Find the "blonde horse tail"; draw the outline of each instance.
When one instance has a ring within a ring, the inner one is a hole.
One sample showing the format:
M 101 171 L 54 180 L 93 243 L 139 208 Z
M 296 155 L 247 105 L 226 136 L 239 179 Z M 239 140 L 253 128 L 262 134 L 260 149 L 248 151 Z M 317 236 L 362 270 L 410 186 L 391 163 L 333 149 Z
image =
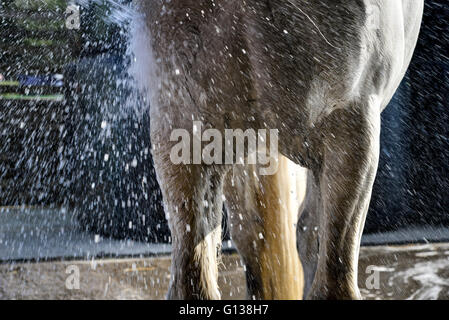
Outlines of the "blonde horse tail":
M 296 165 L 285 157 L 280 156 L 277 171 L 274 175 L 261 176 L 256 166 L 238 167 L 228 176 L 225 186 L 225 192 L 232 237 L 245 265 L 248 289 L 248 295 L 250 299 L 284 300 L 298 300 L 302 298 L 303 286 L 303 273 L 297 250 L 296 229 L 299 209 L 305 197 L 307 170 Z

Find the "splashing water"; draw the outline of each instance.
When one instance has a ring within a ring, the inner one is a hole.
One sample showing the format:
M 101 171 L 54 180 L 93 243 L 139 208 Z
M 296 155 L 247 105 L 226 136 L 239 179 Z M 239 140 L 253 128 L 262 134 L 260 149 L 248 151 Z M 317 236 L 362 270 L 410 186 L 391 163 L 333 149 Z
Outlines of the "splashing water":
M 17 86 L 6 89 L 20 91 L 11 99 L 12 95 L 0 100 L 3 107 L 0 113 L 2 141 L 0 152 L 3 156 L 0 170 L 2 205 L 15 213 L 3 216 L 9 221 L 20 219 L 34 226 L 32 233 L 36 236 L 36 229 L 46 230 L 58 219 L 63 219 L 67 232 L 75 234 L 67 240 L 59 233 L 68 248 L 81 229 L 91 232 L 95 243 L 99 236 L 156 242 L 169 240 L 161 203 L 161 198 L 151 160 L 149 130 L 149 100 L 143 93 L 146 86 L 144 72 L 149 67 L 144 52 L 148 52 L 146 47 L 131 48 L 148 42 L 130 35 L 144 36 L 142 18 L 127 1 L 76 1 L 81 7 L 81 30 L 67 30 L 63 28 L 64 6 L 53 8 L 35 8 L 43 18 L 59 17 L 61 24 L 47 22 L 45 29 L 56 28 L 54 32 L 37 30 L 38 26 L 28 17 L 21 17 L 19 7 L 0 8 L 10 13 L 10 19 L 0 25 L 14 28 L 16 24 L 24 25 L 35 38 L 34 46 L 12 37 L 11 43 L 27 45 L 34 50 L 30 59 L 23 55 L 0 68 L 0 72 L 7 80 L 12 79 Z M 29 205 L 50 208 L 46 214 L 27 209 Z M 51 74 L 57 74 L 61 80 L 57 87 Z M 54 51 L 58 46 L 63 47 L 58 57 Z M 58 91 L 57 95 L 48 95 L 48 91 Z M 63 55 L 69 57 L 59 62 Z M 30 218 L 23 220 L 22 214 Z M 45 40 L 35 40 L 45 36 Z

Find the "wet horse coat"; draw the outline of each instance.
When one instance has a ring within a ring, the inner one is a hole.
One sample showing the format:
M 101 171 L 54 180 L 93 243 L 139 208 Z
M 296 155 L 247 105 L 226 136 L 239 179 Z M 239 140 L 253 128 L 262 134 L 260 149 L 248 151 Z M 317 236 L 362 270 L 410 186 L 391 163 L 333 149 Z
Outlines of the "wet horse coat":
M 173 237 L 172 277 L 169 298 L 220 299 L 217 281 L 223 200 L 228 208 L 233 239 L 246 265 L 249 298 L 293 299 L 300 297 L 303 289 L 302 267 L 304 271 L 304 292 L 307 298 L 351 299 L 360 297 L 357 285 L 357 261 L 361 235 L 377 168 L 379 152 L 380 115 L 397 88 L 410 62 L 419 32 L 423 7 L 423 0 L 292 0 L 242 1 L 154 0 L 141 3 L 152 42 L 148 54 L 152 61 L 150 73 L 151 135 L 155 165 Z M 255 166 L 227 165 L 175 165 L 170 160 L 170 152 L 176 142 L 170 141 L 171 131 L 181 128 L 191 131 L 193 121 L 201 121 L 207 129 L 279 129 L 279 169 L 276 175 L 261 177 Z M 307 197 L 302 193 L 307 180 Z M 301 263 L 296 252 L 296 240 Z

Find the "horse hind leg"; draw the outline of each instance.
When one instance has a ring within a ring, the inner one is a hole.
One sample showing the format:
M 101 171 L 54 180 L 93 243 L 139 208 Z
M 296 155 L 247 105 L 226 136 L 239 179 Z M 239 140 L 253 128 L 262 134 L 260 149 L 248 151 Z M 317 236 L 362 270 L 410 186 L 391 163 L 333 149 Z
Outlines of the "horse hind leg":
M 228 210 L 229 224 L 233 241 L 241 256 L 246 268 L 248 299 L 275 300 L 299 300 L 302 296 L 302 278 L 301 265 L 297 253 L 295 227 L 297 220 L 299 206 L 304 196 L 305 187 L 303 183 L 305 179 L 304 171 L 281 155 L 277 173 L 270 176 L 263 176 L 259 174 L 257 166 L 237 166 L 227 175 L 225 183 L 226 206 Z
M 218 287 L 218 262 L 221 246 L 222 201 L 222 189 L 225 172 L 223 168 L 201 165 L 175 165 L 170 161 L 168 147 L 162 144 L 162 148 L 153 150 L 154 161 L 163 195 L 165 208 L 172 236 L 172 257 L 170 289 L 166 298 L 180 300 L 190 300 L 205 299 L 216 300 L 220 299 L 220 293 Z
M 314 171 L 314 175 L 320 190 L 320 208 L 319 215 L 320 227 L 318 231 L 319 243 L 319 254 L 315 278 L 308 296 L 311 299 L 360 299 L 361 297 L 357 284 L 358 258 L 361 237 L 377 168 L 379 153 L 380 127 L 380 117 L 378 105 L 365 105 L 361 103 L 352 105 L 346 110 L 336 110 L 326 118 L 324 124 L 321 128 L 321 141 L 315 141 L 315 147 L 319 145 L 321 164 Z

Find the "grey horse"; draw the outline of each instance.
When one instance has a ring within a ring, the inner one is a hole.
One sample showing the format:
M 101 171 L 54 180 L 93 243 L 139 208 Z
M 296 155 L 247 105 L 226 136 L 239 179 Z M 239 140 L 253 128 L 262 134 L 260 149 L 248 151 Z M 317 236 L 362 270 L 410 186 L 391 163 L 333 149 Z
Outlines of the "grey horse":
M 145 75 L 150 85 L 152 153 L 173 240 L 171 284 L 168 299 L 221 299 L 217 281 L 221 244 L 222 204 L 227 206 L 232 237 L 245 266 L 249 299 L 357 299 L 362 298 L 356 282 L 360 241 L 378 164 L 381 112 L 388 104 L 406 72 L 418 38 L 423 10 L 422 0 L 153 0 L 140 2 L 139 6 L 146 22 L 149 44 L 146 56 L 151 63 Z M 201 122 L 205 129 L 215 129 L 224 134 L 228 129 L 255 130 L 277 129 L 279 146 L 278 169 L 273 175 L 260 175 L 258 163 L 173 163 L 170 154 L 179 141 L 171 141 L 173 130 L 184 129 L 190 132 L 194 121 Z

